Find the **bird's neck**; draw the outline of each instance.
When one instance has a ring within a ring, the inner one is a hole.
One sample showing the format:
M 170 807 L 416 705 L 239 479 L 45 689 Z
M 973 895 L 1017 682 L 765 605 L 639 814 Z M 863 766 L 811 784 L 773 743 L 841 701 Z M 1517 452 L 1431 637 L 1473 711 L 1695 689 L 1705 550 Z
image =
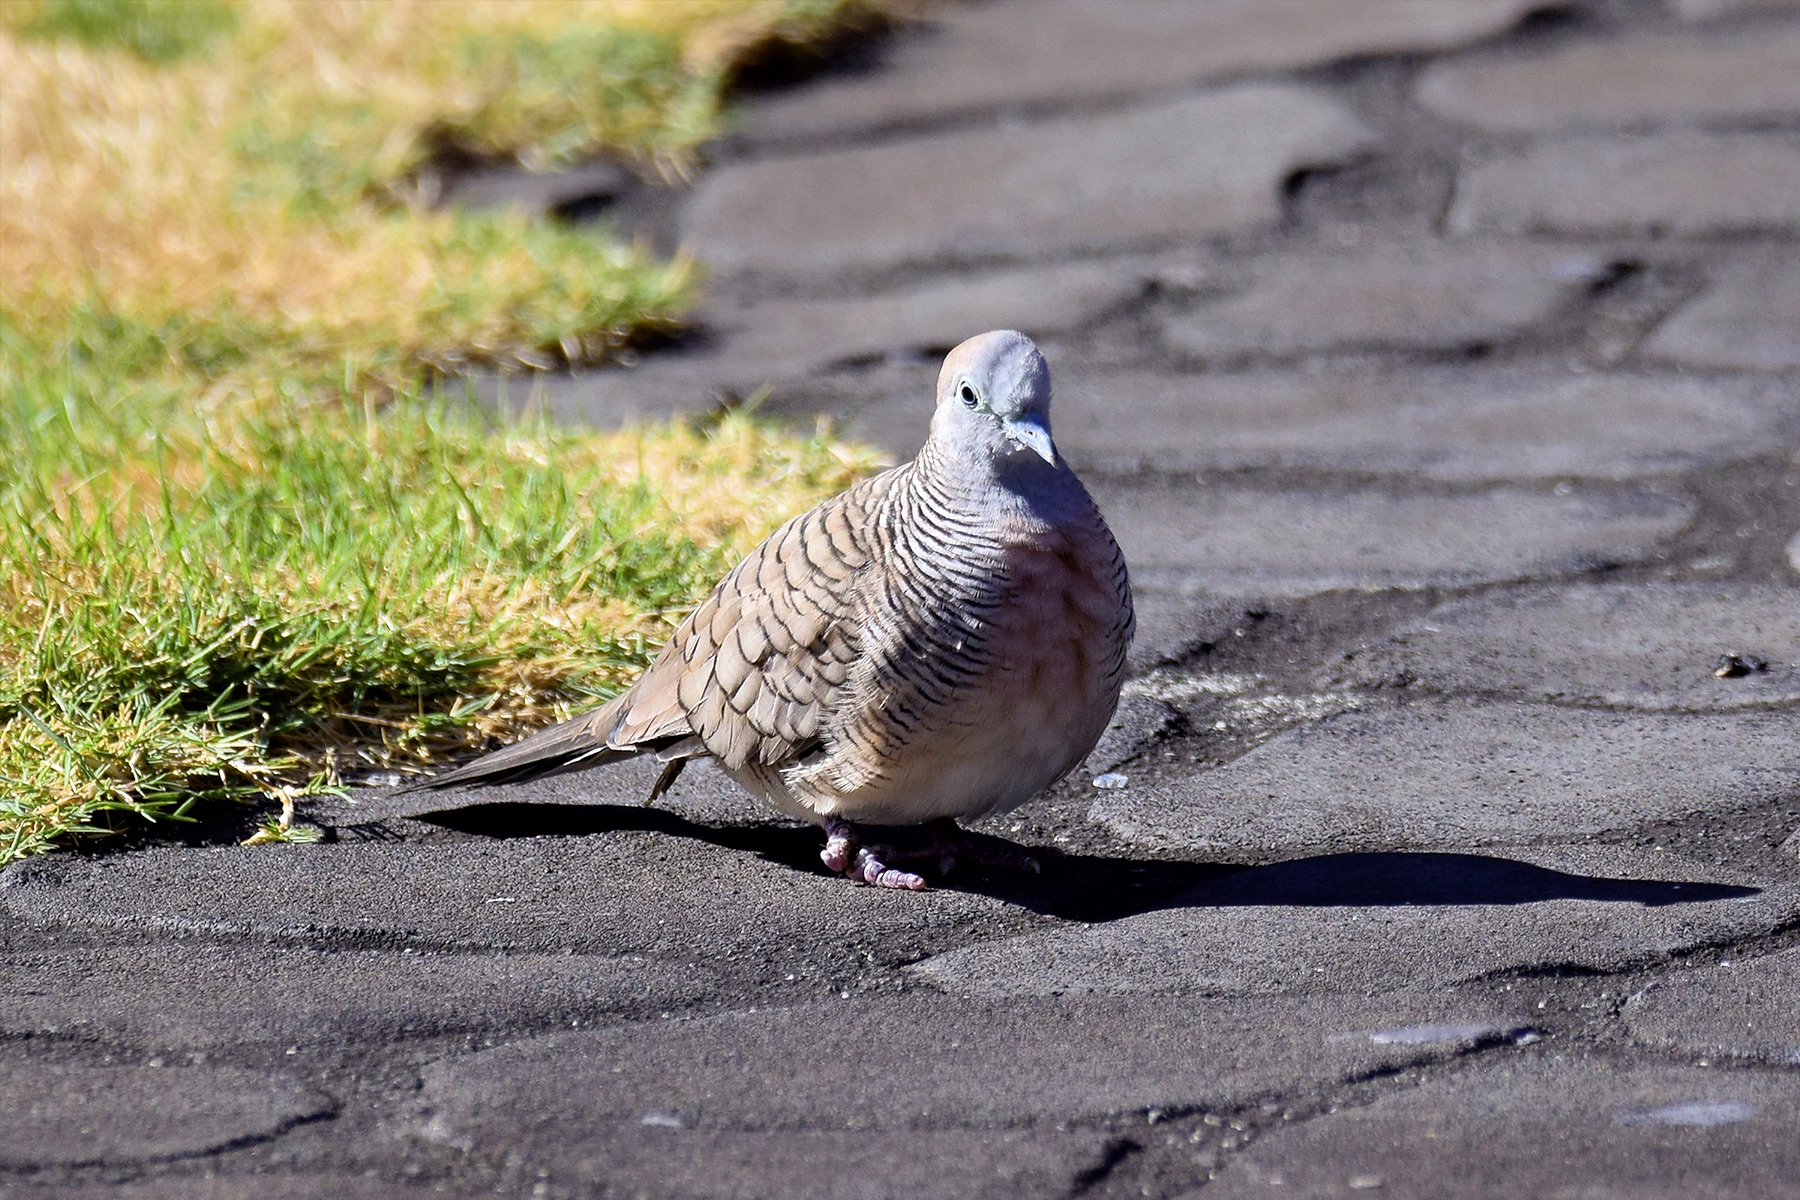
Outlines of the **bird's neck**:
M 1029 450 L 997 456 L 983 447 L 935 438 L 929 439 L 912 464 L 914 486 L 930 494 L 940 505 L 1006 524 L 1029 528 L 1058 526 L 1092 504 L 1078 481 L 1064 464 L 1050 465 Z

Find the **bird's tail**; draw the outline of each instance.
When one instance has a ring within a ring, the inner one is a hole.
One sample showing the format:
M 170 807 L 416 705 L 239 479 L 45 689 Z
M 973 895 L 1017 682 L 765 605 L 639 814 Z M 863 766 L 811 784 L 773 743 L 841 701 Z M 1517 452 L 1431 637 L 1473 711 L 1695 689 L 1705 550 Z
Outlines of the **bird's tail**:
M 547 728 L 453 770 L 414 783 L 402 790 L 409 792 L 440 789 L 457 786 L 488 786 L 523 782 L 607 764 L 661 748 L 660 743 L 645 743 L 617 746 L 608 741 L 623 711 L 623 694 L 601 708 Z

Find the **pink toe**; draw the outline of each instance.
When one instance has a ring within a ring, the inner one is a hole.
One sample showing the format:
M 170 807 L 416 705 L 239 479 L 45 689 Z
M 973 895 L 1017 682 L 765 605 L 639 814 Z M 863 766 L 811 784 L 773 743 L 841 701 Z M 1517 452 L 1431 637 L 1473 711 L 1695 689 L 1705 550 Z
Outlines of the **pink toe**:
M 857 852 L 855 863 L 849 874 L 853 878 L 877 887 L 910 890 L 923 890 L 926 886 L 923 878 L 916 874 L 888 867 L 875 853 L 865 847 Z
M 872 882 L 875 887 L 910 890 L 925 890 L 926 886 L 925 880 L 917 874 L 896 869 L 885 869 Z

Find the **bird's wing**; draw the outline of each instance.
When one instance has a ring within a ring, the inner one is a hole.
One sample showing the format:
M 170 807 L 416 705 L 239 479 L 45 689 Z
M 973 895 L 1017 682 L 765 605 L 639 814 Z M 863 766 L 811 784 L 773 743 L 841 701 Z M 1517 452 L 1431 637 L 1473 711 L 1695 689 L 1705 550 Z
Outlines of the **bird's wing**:
M 734 770 L 753 763 L 776 768 L 810 753 L 861 648 L 855 617 L 860 574 L 869 566 L 873 523 L 892 471 L 865 481 L 788 522 L 752 551 L 682 624 L 651 665 L 630 688 L 599 709 L 541 731 L 467 765 L 419 784 L 423 788 L 514 782 L 600 765 L 652 749 L 677 758 L 709 753 Z
M 723 580 L 672 641 L 663 656 L 636 688 L 652 689 L 684 714 L 691 730 L 727 768 L 780 767 L 807 755 L 816 747 L 862 647 L 858 598 L 870 569 L 881 500 L 891 484 L 891 473 L 866 481 L 784 525 Z

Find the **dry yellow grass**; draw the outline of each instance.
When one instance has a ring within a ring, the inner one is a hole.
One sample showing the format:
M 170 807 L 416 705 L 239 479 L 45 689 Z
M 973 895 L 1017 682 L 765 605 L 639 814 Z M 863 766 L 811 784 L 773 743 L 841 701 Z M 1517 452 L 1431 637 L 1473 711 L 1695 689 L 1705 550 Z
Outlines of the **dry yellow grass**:
M 172 63 L 152 63 L 118 49 L 26 36 L 52 12 L 49 0 L 9 0 L 0 22 L 0 315 L 31 335 L 58 336 L 64 314 L 88 307 L 157 330 L 177 319 L 225 341 L 273 345 L 299 361 L 454 365 L 468 360 L 532 363 L 605 357 L 635 328 L 672 321 L 690 298 L 691 263 L 653 264 L 642 250 L 504 217 L 464 218 L 411 204 L 414 172 L 442 147 L 544 167 L 578 156 L 608 153 L 655 177 L 686 177 L 699 144 L 718 130 L 720 89 L 734 54 L 789 27 L 823 26 L 847 4 L 834 0 L 274 0 L 242 4 L 223 39 Z
M 0 314 L 39 343 L 56 340 L 67 314 L 86 307 L 155 330 L 179 319 L 233 348 L 268 348 L 301 362 L 441 362 L 529 357 L 565 343 L 576 358 L 604 355 L 635 325 L 671 320 L 687 298 L 688 264 L 653 265 L 642 252 L 594 237 L 528 227 L 521 220 L 395 210 L 376 201 L 367 188 L 414 166 L 436 94 L 417 76 L 385 76 L 387 40 L 359 36 L 352 14 L 403 35 L 405 22 L 367 20 L 368 6 L 325 2 L 256 6 L 237 41 L 268 45 L 261 54 L 159 68 L 118 53 L 0 38 L 0 235 L 8 249 L 0 261 Z M 395 5 L 394 15 L 456 6 Z M 248 154 L 244 143 L 257 138 L 277 149 Z M 370 52 L 365 62 L 344 53 L 353 44 Z M 318 18 L 304 34 L 300 6 Z M 315 122 L 324 135 L 307 139 L 306 121 Z M 310 198 L 301 189 L 322 184 L 325 194 Z

